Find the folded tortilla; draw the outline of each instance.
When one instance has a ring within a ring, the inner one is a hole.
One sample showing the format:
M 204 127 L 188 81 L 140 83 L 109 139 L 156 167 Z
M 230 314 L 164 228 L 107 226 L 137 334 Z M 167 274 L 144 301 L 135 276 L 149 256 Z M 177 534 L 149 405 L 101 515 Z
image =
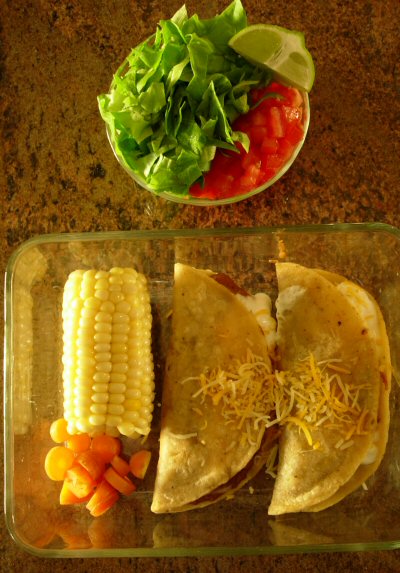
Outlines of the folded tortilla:
M 339 365 L 341 382 L 352 391 L 352 396 L 356 395 L 359 408 L 365 413 L 361 431 L 355 431 L 345 444 L 340 444 L 338 432 L 325 424 L 309 428 L 312 445 L 302 430 L 294 424 L 285 425 L 279 442 L 279 464 L 269 512 L 270 516 L 301 511 L 318 511 L 336 503 L 360 486 L 379 466 L 386 448 L 389 424 L 389 397 L 391 378 L 390 351 L 384 321 L 376 302 L 364 289 L 336 274 L 306 268 L 293 263 L 278 263 L 276 267 L 278 280 L 279 294 L 276 304 L 278 325 L 277 338 L 281 368 L 286 371 L 293 370 L 298 362 L 312 353 L 317 363 L 330 361 Z
M 235 373 L 239 365 L 249 360 L 249 354 L 261 362 L 271 371 L 271 362 L 266 338 L 255 317 L 232 290 L 214 279 L 210 271 L 198 270 L 182 264 L 175 264 L 171 344 L 168 354 L 162 399 L 162 414 L 159 458 L 152 505 L 151 510 L 156 513 L 178 512 L 206 505 L 229 496 L 246 482 L 264 465 L 272 444 L 276 441 L 277 431 L 274 427 L 267 431 L 262 423 L 256 427 L 241 422 L 240 414 L 234 419 L 226 417 L 223 396 L 216 394 L 211 396 L 203 392 L 200 377 L 207 386 L 207 376 L 216 371 Z M 245 408 L 252 407 L 250 390 Z

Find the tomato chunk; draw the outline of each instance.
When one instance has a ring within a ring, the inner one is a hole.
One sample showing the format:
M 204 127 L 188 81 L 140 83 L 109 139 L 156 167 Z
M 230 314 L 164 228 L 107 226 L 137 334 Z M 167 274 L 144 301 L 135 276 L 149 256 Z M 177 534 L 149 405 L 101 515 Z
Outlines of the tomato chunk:
M 194 197 L 210 199 L 223 199 L 247 193 L 265 183 L 277 175 L 291 158 L 297 145 L 301 142 L 304 136 L 303 115 L 304 102 L 300 91 L 295 88 L 286 86 L 274 81 L 265 88 L 255 88 L 250 93 L 250 101 L 253 106 L 249 112 L 238 117 L 232 125 L 234 131 L 241 131 L 247 135 L 250 143 L 247 152 L 241 143 L 236 143 L 239 153 L 218 149 L 211 164 L 211 169 L 204 174 L 202 183 L 197 182 L 190 188 L 190 194 Z

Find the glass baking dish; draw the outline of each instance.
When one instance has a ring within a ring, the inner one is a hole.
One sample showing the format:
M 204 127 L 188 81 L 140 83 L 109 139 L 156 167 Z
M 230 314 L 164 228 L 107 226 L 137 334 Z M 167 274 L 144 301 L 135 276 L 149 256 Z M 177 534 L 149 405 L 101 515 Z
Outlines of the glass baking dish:
M 268 516 L 267 509 L 274 481 L 262 471 L 231 499 L 205 508 L 172 515 L 153 515 L 150 510 L 156 463 L 163 366 L 168 340 L 168 323 L 173 283 L 173 265 L 177 261 L 226 273 L 252 293 L 266 291 L 275 299 L 276 287 L 273 261 L 280 258 L 340 273 L 359 283 L 373 294 L 381 306 L 390 339 L 394 377 L 398 379 L 400 355 L 400 230 L 379 223 L 328 225 L 276 228 L 122 232 L 47 235 L 34 238 L 21 245 L 10 258 L 6 272 L 5 357 L 5 517 L 11 536 L 21 548 L 42 557 L 149 556 L 270 554 L 319 551 L 357 551 L 400 547 L 400 418 L 395 415 L 400 394 L 396 379 L 392 389 L 390 437 L 384 460 L 375 475 L 368 480 L 368 489 L 360 489 L 332 508 L 313 514 L 291 514 L 277 518 Z M 50 481 L 43 471 L 44 456 L 52 444 L 49 434 L 50 423 L 62 415 L 61 342 L 61 306 L 63 286 L 69 273 L 78 268 L 104 268 L 118 266 L 135 266 L 148 277 L 154 323 L 153 343 L 155 356 L 157 394 L 153 429 L 146 445 L 154 453 L 148 474 L 133 495 L 121 501 L 100 518 L 92 518 L 84 507 L 58 505 L 60 483 Z

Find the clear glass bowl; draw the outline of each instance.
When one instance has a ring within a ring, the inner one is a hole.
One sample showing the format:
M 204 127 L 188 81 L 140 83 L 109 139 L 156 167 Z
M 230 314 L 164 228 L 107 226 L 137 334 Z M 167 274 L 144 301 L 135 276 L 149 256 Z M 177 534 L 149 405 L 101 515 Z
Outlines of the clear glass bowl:
M 119 163 L 140 187 L 160 197 L 177 203 L 201 206 L 224 205 L 241 201 L 247 199 L 264 191 L 270 187 L 284 175 L 291 167 L 303 146 L 308 131 L 310 120 L 310 104 L 308 92 L 301 91 L 303 102 L 303 108 L 302 121 L 304 132 L 303 137 L 295 147 L 291 155 L 281 169 L 277 172 L 275 176 L 262 185 L 246 193 L 222 199 L 212 199 L 184 196 L 171 192 L 157 192 L 150 188 L 143 179 L 136 174 L 126 162 L 122 155 L 116 149 L 107 126 L 106 130 L 108 139 L 115 156 Z
M 174 262 L 178 261 L 227 273 L 250 292 L 265 291 L 276 297 L 275 271 L 271 262 L 286 254 L 287 260 L 340 273 L 360 283 L 375 296 L 381 307 L 388 329 L 395 378 L 399 379 L 400 357 L 400 231 L 384 224 L 345 224 L 280 228 L 161 231 L 142 231 L 39 236 L 21 245 L 10 258 L 6 272 L 5 355 L 5 516 L 10 533 L 19 547 L 42 557 L 225 555 L 299 553 L 314 551 L 357 551 L 400 547 L 400 418 L 396 413 L 400 397 L 400 388 L 394 380 L 392 392 L 390 435 L 385 457 L 378 471 L 368 481 L 368 490 L 360 488 L 340 503 L 320 513 L 268 517 L 267 510 L 274 481 L 262 472 L 230 500 L 201 509 L 173 515 L 154 515 L 150 510 L 157 456 L 160 407 L 156 407 L 153 429 L 146 445 L 154 453 L 147 477 L 132 496 L 121 501 L 100 518 L 92 518 L 84 507 L 58 505 L 60 483 L 50 481 L 43 471 L 44 456 L 52 445 L 49 435 L 50 422 L 62 415 L 61 341 L 61 310 L 63 286 L 69 273 L 76 268 L 106 268 L 116 265 L 132 265 L 148 276 L 154 320 L 154 343 L 157 393 L 156 404 L 161 400 L 162 372 L 168 338 L 168 317 L 171 306 Z

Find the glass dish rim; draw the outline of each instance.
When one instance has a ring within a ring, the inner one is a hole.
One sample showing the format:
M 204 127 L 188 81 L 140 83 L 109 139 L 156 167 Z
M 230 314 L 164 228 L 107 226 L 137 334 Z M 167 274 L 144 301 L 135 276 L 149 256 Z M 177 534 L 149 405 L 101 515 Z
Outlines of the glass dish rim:
M 10 401 L 7 397 L 11 383 L 9 348 L 11 344 L 12 326 L 9 319 L 11 313 L 13 268 L 24 251 L 33 247 L 51 243 L 106 241 L 110 240 L 171 239 L 175 237 L 221 237 L 233 235 L 245 235 L 295 233 L 308 233 L 312 234 L 349 232 L 367 232 L 388 233 L 400 240 L 400 229 L 390 224 L 378 222 L 362 223 L 330 223 L 282 226 L 238 227 L 207 229 L 169 229 L 66 233 L 40 234 L 25 241 L 18 246 L 8 259 L 5 275 L 4 308 L 4 382 L 3 399 L 4 453 L 4 514 L 6 526 L 11 537 L 19 548 L 39 557 L 53 558 L 134 557 L 164 557 L 219 556 L 300 554 L 322 552 L 348 552 L 380 550 L 388 550 L 400 548 L 400 540 L 344 543 L 275 546 L 229 547 L 224 546 L 159 548 L 145 547 L 122 548 L 64 549 L 39 548 L 28 544 L 21 539 L 12 521 L 14 499 L 10 496 L 12 476 L 8 468 L 14 457 L 14 439 L 9 425 L 10 413 Z
M 6 278 L 5 282 L 7 287 L 7 277 L 10 273 L 16 260 L 25 249 L 45 243 L 56 242 L 80 241 L 87 242 L 93 240 L 105 241 L 119 238 L 124 240 L 133 239 L 149 239 L 153 238 L 166 239 L 177 236 L 182 237 L 196 237 L 238 235 L 253 235 L 258 233 L 262 234 L 307 232 L 314 233 L 332 232 L 371 231 L 388 232 L 400 236 L 400 228 L 390 224 L 378 221 L 364 222 L 313 223 L 286 225 L 268 225 L 241 227 L 193 228 L 171 229 L 143 229 L 99 231 L 66 232 L 39 234 L 35 235 L 19 244 L 11 254 L 6 264 L 5 274 Z

